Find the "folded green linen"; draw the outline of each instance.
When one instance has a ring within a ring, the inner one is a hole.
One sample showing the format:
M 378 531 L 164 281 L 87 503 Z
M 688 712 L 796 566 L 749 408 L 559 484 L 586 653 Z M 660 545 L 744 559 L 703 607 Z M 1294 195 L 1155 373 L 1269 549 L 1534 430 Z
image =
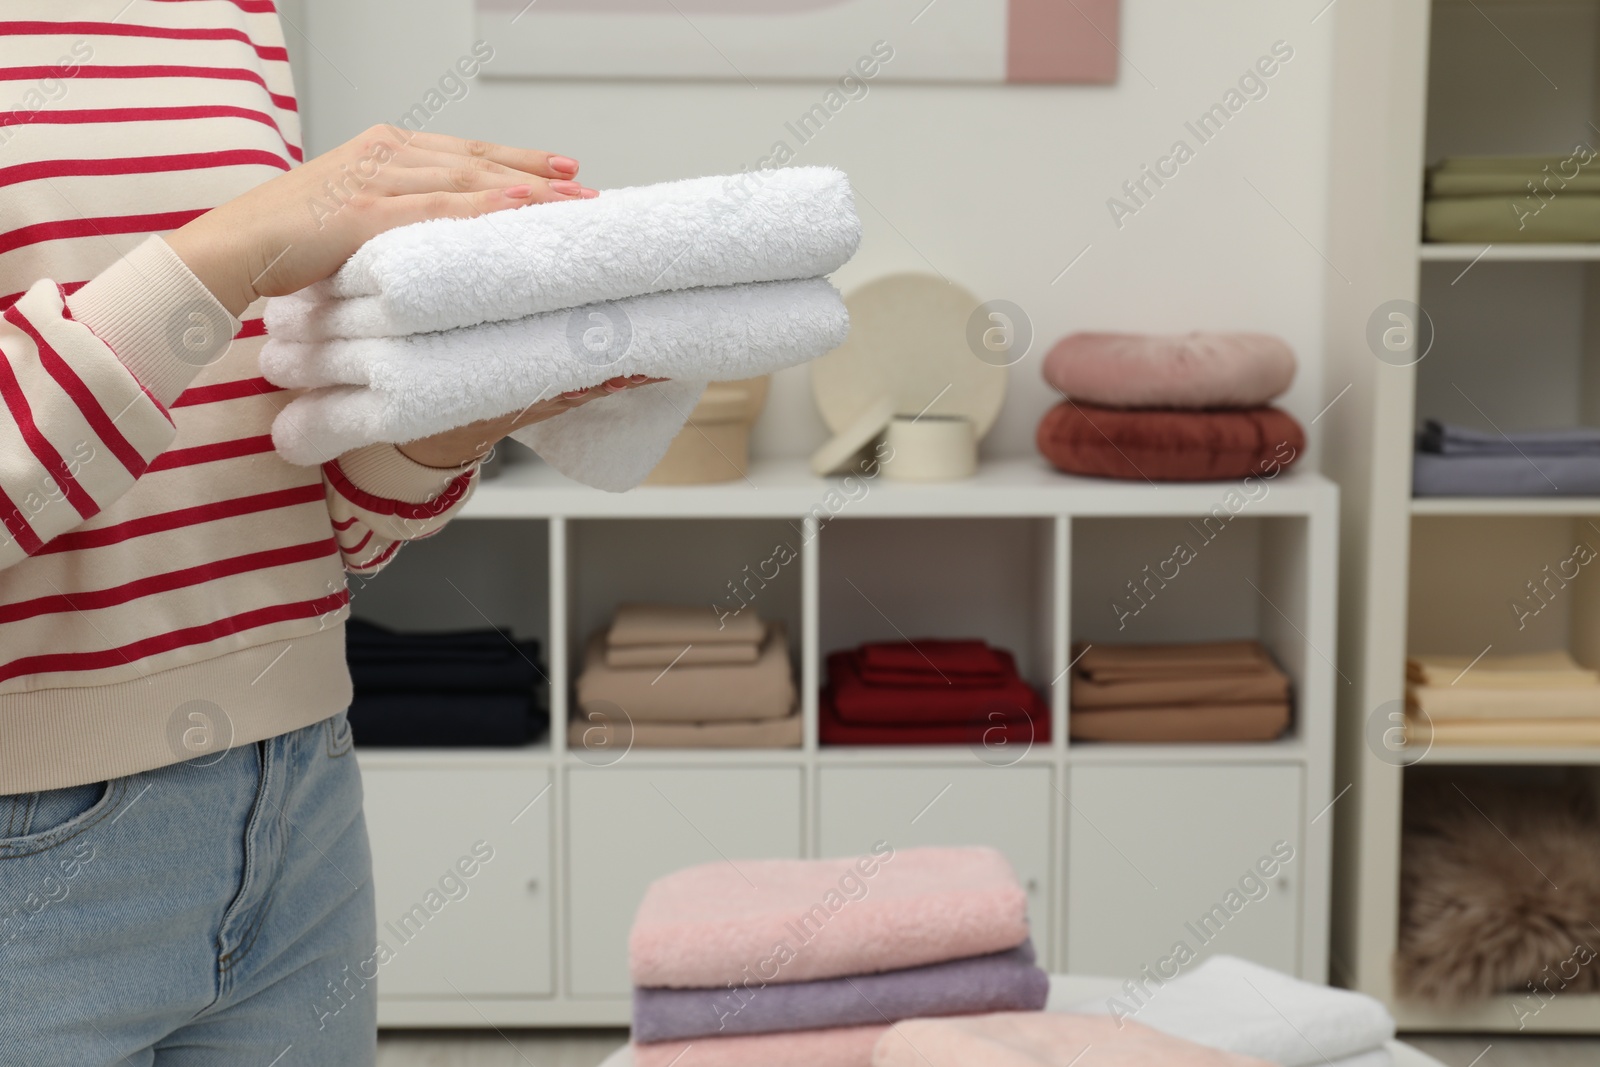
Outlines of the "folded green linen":
M 1566 192 L 1546 202 L 1530 204 L 1525 197 L 1471 196 L 1430 199 L 1424 204 L 1424 234 L 1426 240 L 1436 242 L 1539 243 L 1600 241 L 1600 195 Z

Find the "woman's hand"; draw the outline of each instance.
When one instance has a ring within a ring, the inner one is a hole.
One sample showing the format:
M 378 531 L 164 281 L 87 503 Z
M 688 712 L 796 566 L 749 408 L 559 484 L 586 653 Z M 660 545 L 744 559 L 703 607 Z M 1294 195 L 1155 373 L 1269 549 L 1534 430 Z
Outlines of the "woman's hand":
M 236 318 L 259 296 L 285 295 L 330 276 L 361 245 L 376 234 L 401 225 L 442 217 L 468 217 L 539 203 L 598 196 L 574 180 L 579 164 L 563 156 L 381 125 L 212 210 L 167 236 L 167 243 Z
M 399 446 L 399 450 L 413 461 L 429 467 L 456 468 L 483 458 L 498 441 L 520 428 L 552 418 L 581 406 L 595 399 L 640 386 L 660 382 L 666 379 L 636 375 L 611 379 L 598 386 L 570 392 L 532 405 L 520 413 L 483 421 Z

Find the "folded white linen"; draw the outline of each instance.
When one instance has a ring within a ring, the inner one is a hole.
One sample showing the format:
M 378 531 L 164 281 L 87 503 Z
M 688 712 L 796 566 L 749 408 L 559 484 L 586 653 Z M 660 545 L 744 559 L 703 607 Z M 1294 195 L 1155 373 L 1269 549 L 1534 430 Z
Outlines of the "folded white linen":
M 1382 1003 L 1364 994 L 1309 983 L 1233 956 L 1214 956 L 1192 970 L 1157 986 L 1145 981 L 1142 1007 L 1126 995 L 1105 997 L 1068 1007 L 1068 1011 L 1120 1015 L 1171 1035 L 1211 1047 L 1259 1058 L 1286 1067 L 1310 1067 L 1380 1049 L 1396 1033 L 1394 1020 Z
M 593 308 L 580 308 L 431 334 L 318 342 L 266 341 L 260 357 L 262 373 L 276 385 L 312 390 L 288 403 L 273 424 L 277 451 L 292 463 L 316 465 L 351 449 L 378 442 L 402 443 L 488 418 L 519 412 L 538 400 L 621 376 L 642 374 L 673 379 L 606 397 L 513 434 L 566 476 L 611 492 L 636 486 L 657 463 L 695 405 L 707 381 L 750 378 L 818 357 L 844 342 L 849 316 L 838 292 L 823 278 L 808 279 L 644 295 Z
M 290 340 L 394 336 L 462 327 L 671 290 L 826 276 L 847 262 L 860 244 L 860 227 L 848 178 L 834 168 L 798 166 L 603 191 L 597 198 L 536 205 L 464 219 L 438 219 L 397 228 L 368 240 L 332 278 L 267 304 L 265 319 L 269 336 Z

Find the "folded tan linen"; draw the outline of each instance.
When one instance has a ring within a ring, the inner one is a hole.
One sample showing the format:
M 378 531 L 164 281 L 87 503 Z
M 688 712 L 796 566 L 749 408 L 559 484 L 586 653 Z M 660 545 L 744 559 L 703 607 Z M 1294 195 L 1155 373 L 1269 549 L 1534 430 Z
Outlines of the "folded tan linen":
M 1485 655 L 1479 658 L 1449 655 L 1411 655 L 1407 661 L 1407 680 L 1412 683 L 1434 687 L 1485 689 L 1561 689 L 1600 687 L 1600 672 L 1582 668 L 1565 649 L 1547 652 L 1509 655 Z
M 1407 745 L 1495 745 L 1518 746 L 1600 745 L 1600 720 L 1574 719 L 1544 719 L 1424 720 L 1408 715 L 1406 721 Z
M 1535 213 L 1522 197 L 1495 196 L 1438 198 L 1428 200 L 1424 206 L 1424 234 L 1427 241 L 1512 243 L 1517 242 L 1581 242 L 1600 241 L 1600 195 L 1566 192 L 1542 203 Z
M 1148 679 L 1158 676 L 1194 677 L 1203 674 L 1234 674 L 1277 671 L 1276 664 L 1260 642 L 1253 640 L 1174 644 L 1124 645 L 1087 645 L 1081 642 L 1074 646 L 1075 670 L 1081 675 L 1097 682 Z
M 1289 678 L 1275 670 L 1232 674 L 1203 672 L 1190 677 L 1174 677 L 1163 674 L 1125 681 L 1097 682 L 1075 673 L 1071 680 L 1071 705 L 1073 709 L 1191 705 L 1201 707 L 1220 704 L 1286 702 L 1289 696 Z
M 638 722 L 634 723 L 592 722 L 580 717 L 569 722 L 568 746 L 572 751 L 623 752 L 630 746 L 637 748 L 793 748 L 801 746 L 801 715 L 796 711 L 785 717 L 765 720 L 680 723 Z
M 1419 708 L 1430 717 L 1437 719 L 1600 719 L 1600 687 L 1527 689 L 1499 689 L 1409 685 L 1407 689 L 1407 707 Z
M 592 711 L 614 716 L 618 708 L 635 722 L 700 722 L 781 718 L 789 714 L 797 700 L 784 625 L 774 622 L 755 662 L 744 664 L 627 668 L 614 668 L 605 664 L 605 633 L 596 632 L 586 648 L 585 664 L 576 684 L 578 706 L 587 714 Z
M 760 641 L 735 643 L 683 643 L 656 645 L 608 646 L 605 650 L 605 664 L 610 667 L 654 667 L 658 669 L 671 665 L 686 666 L 753 663 L 758 657 Z
M 614 647 L 644 645 L 699 644 L 748 643 L 762 641 L 764 624 L 754 611 L 720 615 L 710 606 L 630 602 L 618 605 L 606 637 L 607 645 Z
M 1269 741 L 1280 736 L 1289 724 L 1291 717 L 1289 703 L 1275 703 L 1110 709 L 1082 711 L 1075 709 L 1069 713 L 1069 738 L 1074 741 L 1102 741 L 1160 743 Z

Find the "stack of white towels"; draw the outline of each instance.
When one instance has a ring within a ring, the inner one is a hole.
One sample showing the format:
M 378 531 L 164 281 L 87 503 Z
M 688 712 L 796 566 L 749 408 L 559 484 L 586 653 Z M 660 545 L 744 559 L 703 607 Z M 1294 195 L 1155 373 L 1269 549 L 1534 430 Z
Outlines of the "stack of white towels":
M 653 469 L 710 381 L 750 378 L 819 357 L 841 344 L 849 328 L 842 297 L 824 277 L 847 262 L 860 243 L 860 226 L 847 176 L 832 168 L 804 166 L 605 191 L 598 198 L 537 205 L 465 219 L 442 219 L 393 229 L 370 240 L 330 279 L 268 304 L 261 371 L 274 384 L 307 391 L 287 405 L 274 424 L 274 445 L 288 461 L 311 466 L 368 443 L 401 443 L 484 419 L 514 414 L 541 400 L 615 378 L 640 374 L 671 379 L 593 402 L 513 435 L 570 478 L 613 492 L 634 487 Z

